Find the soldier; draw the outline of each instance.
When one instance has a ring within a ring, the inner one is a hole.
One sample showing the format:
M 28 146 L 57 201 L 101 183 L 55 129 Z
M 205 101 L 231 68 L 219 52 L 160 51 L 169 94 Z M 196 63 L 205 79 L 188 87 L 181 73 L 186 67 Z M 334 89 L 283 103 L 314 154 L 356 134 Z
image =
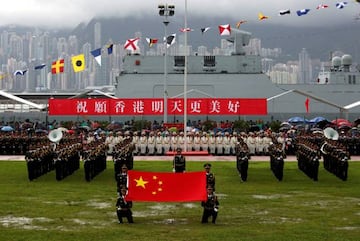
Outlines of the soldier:
M 192 151 L 193 149 L 193 133 L 191 132 L 187 132 L 186 141 L 187 149 L 186 147 L 187 151 Z
M 280 144 L 274 144 L 270 143 L 269 149 L 270 159 L 270 166 L 271 170 L 276 178 L 280 181 L 282 181 L 283 176 L 284 162 L 284 158 L 286 157 L 285 153 L 282 149 L 282 145 Z
M 271 142 L 272 144 L 272 140 L 269 133 L 267 132 L 265 132 L 263 140 L 264 147 L 263 151 L 264 149 L 264 155 L 268 155 L 269 153 L 269 147 Z
M 247 138 L 247 143 L 246 143 L 249 149 L 250 156 L 251 155 L 255 155 L 256 142 L 255 135 L 253 132 L 248 133 L 251 135 Z
M 212 187 L 215 192 L 215 176 L 211 171 L 211 165 L 210 163 L 206 163 L 205 165 L 204 163 L 204 166 L 206 174 L 206 181 L 207 187 Z
M 170 146 L 171 138 L 169 136 L 169 132 L 167 131 L 165 131 L 165 137 L 163 137 L 163 153 L 165 154 L 170 151 Z
M 241 179 L 241 181 L 245 182 L 247 180 L 248 172 L 248 166 L 249 158 L 250 156 L 248 147 L 246 143 L 240 138 L 238 143 L 237 143 L 235 148 L 236 158 L 236 166 Z
M 210 154 L 215 155 L 216 153 L 216 139 L 212 131 L 210 134 L 210 135 L 208 143 L 209 143 L 209 148 Z
M 199 132 L 196 132 L 193 140 L 194 144 L 194 151 L 200 151 L 201 145 L 201 138 Z
M 132 201 L 126 201 L 127 188 L 122 188 L 121 191 L 121 193 L 118 198 L 116 203 L 117 211 L 117 215 L 119 223 L 120 224 L 124 223 L 123 222 L 123 217 L 126 217 L 128 221 L 128 223 L 134 223 L 131 209 L 132 207 Z
M 217 196 L 214 193 L 214 191 L 212 187 L 207 187 L 207 200 L 201 202 L 201 206 L 204 208 L 202 218 L 202 223 L 208 223 L 208 218 L 211 217 L 212 217 L 212 223 L 216 224 L 215 223 L 217 218 L 218 213 L 219 203 Z
M 177 148 L 177 151 L 175 156 L 173 160 L 173 171 L 176 173 L 181 173 L 185 172 L 186 168 L 186 160 L 184 156 L 183 156 L 181 152 L 182 150 L 181 148 Z
M 128 173 L 127 175 L 128 169 L 127 167 L 124 163 L 121 168 L 121 172 L 117 174 L 117 189 L 119 196 L 121 193 L 121 189 L 123 188 L 127 188 Z
M 140 144 L 139 146 L 139 141 L 140 139 L 137 132 L 134 132 L 133 135 L 132 144 L 133 142 L 135 149 L 134 147 L 133 154 L 136 155 L 139 153 Z
M 182 149 L 180 148 L 184 147 L 185 140 L 184 133 L 185 132 L 180 132 L 180 134 L 178 138 L 177 148 L 178 148 Z
M 159 155 L 163 155 L 163 140 L 164 138 L 162 136 L 160 131 L 158 132 L 157 133 L 157 137 L 156 135 L 155 142 L 156 154 Z
M 216 154 L 219 155 L 223 155 L 223 147 L 224 147 L 223 143 L 223 139 L 224 139 L 220 131 L 218 133 L 217 131 L 216 144 Z
M 238 142 L 238 136 L 237 132 L 234 131 L 232 134 L 231 138 L 230 139 L 230 143 L 231 153 L 232 155 L 236 155 L 236 153 L 235 149 L 236 145 Z
M 143 132 L 142 131 L 141 136 L 139 140 L 140 144 L 140 155 L 146 155 L 147 151 L 147 139 L 146 134 L 147 133 Z
M 225 137 L 224 135 L 223 139 L 224 155 L 230 155 L 231 147 L 231 140 L 229 132 L 225 132 Z
M 255 139 L 256 150 L 256 154 L 259 155 L 263 155 L 264 153 L 264 134 L 262 130 Z
M 178 142 L 178 136 L 176 132 L 173 132 L 172 135 L 170 145 L 171 150 L 175 152 L 177 148 Z
M 151 131 L 148 138 L 147 143 L 148 155 L 154 155 L 155 153 L 155 138 L 154 133 L 155 132 Z
M 201 150 L 204 151 L 208 152 L 209 150 L 208 151 L 209 143 L 209 137 L 208 133 L 204 132 L 202 133 L 201 142 Z
M 115 143 L 116 144 L 114 140 L 115 139 L 113 135 L 113 132 L 110 131 L 108 136 L 107 137 L 106 136 L 105 143 L 108 147 L 108 154 L 112 154 L 114 147 Z

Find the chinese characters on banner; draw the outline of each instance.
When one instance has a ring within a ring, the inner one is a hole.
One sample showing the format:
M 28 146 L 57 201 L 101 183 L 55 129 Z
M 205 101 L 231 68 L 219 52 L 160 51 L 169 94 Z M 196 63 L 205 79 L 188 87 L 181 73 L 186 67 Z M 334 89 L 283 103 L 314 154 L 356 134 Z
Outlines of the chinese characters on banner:
M 133 99 L 49 99 L 49 115 L 164 115 L 164 100 L 160 98 L 135 98 Z M 189 98 L 187 101 L 187 114 L 190 115 L 267 115 L 267 100 L 264 98 Z M 176 98 L 170 98 L 168 101 L 168 115 L 184 115 L 184 99 Z

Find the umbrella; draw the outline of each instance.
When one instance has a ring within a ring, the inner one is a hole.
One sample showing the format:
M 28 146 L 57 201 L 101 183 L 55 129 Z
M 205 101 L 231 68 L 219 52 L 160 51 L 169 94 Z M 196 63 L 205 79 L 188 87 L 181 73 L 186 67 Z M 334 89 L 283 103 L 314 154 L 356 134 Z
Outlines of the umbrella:
M 318 123 L 318 122 L 326 120 L 326 118 L 319 116 L 320 117 L 316 117 L 308 121 L 311 123 Z
M 14 129 L 14 128 L 10 126 L 3 126 L 2 128 L 1 126 L 1 131 L 7 132 L 15 130 Z
M 36 128 L 35 133 L 39 134 L 42 133 L 46 133 L 47 135 L 48 131 L 46 130 L 41 129 L 37 129 Z
M 288 119 L 288 122 L 291 123 L 304 123 L 309 122 L 308 120 L 302 117 L 292 117 Z
M 351 127 L 352 125 L 353 124 L 349 121 L 345 119 L 336 119 L 331 121 L 332 123 L 337 125 L 338 126 L 347 126 Z
M 91 128 L 88 126 L 80 126 L 77 128 L 81 129 L 85 129 L 83 130 L 89 131 Z
M 292 126 L 290 123 L 285 121 L 286 122 L 283 122 L 279 125 L 282 126 Z
M 291 129 L 290 126 L 283 126 L 279 128 L 279 131 L 287 131 Z

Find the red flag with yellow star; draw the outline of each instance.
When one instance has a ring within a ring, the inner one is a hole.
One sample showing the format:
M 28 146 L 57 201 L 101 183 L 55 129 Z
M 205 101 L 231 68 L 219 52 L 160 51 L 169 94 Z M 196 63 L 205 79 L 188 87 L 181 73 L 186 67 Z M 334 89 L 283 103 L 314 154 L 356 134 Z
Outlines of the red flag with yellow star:
M 202 201 L 206 200 L 207 196 L 206 189 L 206 176 L 205 172 L 172 173 L 146 172 L 130 170 L 128 172 L 128 193 L 126 199 L 129 201 L 143 201 L 166 202 L 179 202 Z

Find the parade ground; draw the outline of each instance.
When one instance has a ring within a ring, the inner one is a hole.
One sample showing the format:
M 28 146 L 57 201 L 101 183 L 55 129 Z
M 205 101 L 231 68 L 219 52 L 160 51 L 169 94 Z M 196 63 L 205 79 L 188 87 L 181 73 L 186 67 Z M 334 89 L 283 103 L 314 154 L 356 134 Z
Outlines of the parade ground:
M 189 155 L 191 156 L 186 156 L 186 161 L 194 161 L 205 162 L 220 161 L 235 162 L 237 157 L 233 156 L 215 156 L 211 155 L 197 156 L 193 156 Z M 134 161 L 171 161 L 173 160 L 173 156 L 134 156 Z M 25 161 L 25 157 L 22 155 L 0 155 L 0 161 Z M 271 157 L 267 156 L 252 156 L 250 160 L 251 161 L 269 161 Z M 292 162 L 297 161 L 296 156 L 292 155 L 286 157 L 285 162 Z M 351 161 L 360 161 L 360 156 L 352 156 L 350 160 Z M 108 156 L 107 160 L 109 161 L 112 160 L 112 156 Z

